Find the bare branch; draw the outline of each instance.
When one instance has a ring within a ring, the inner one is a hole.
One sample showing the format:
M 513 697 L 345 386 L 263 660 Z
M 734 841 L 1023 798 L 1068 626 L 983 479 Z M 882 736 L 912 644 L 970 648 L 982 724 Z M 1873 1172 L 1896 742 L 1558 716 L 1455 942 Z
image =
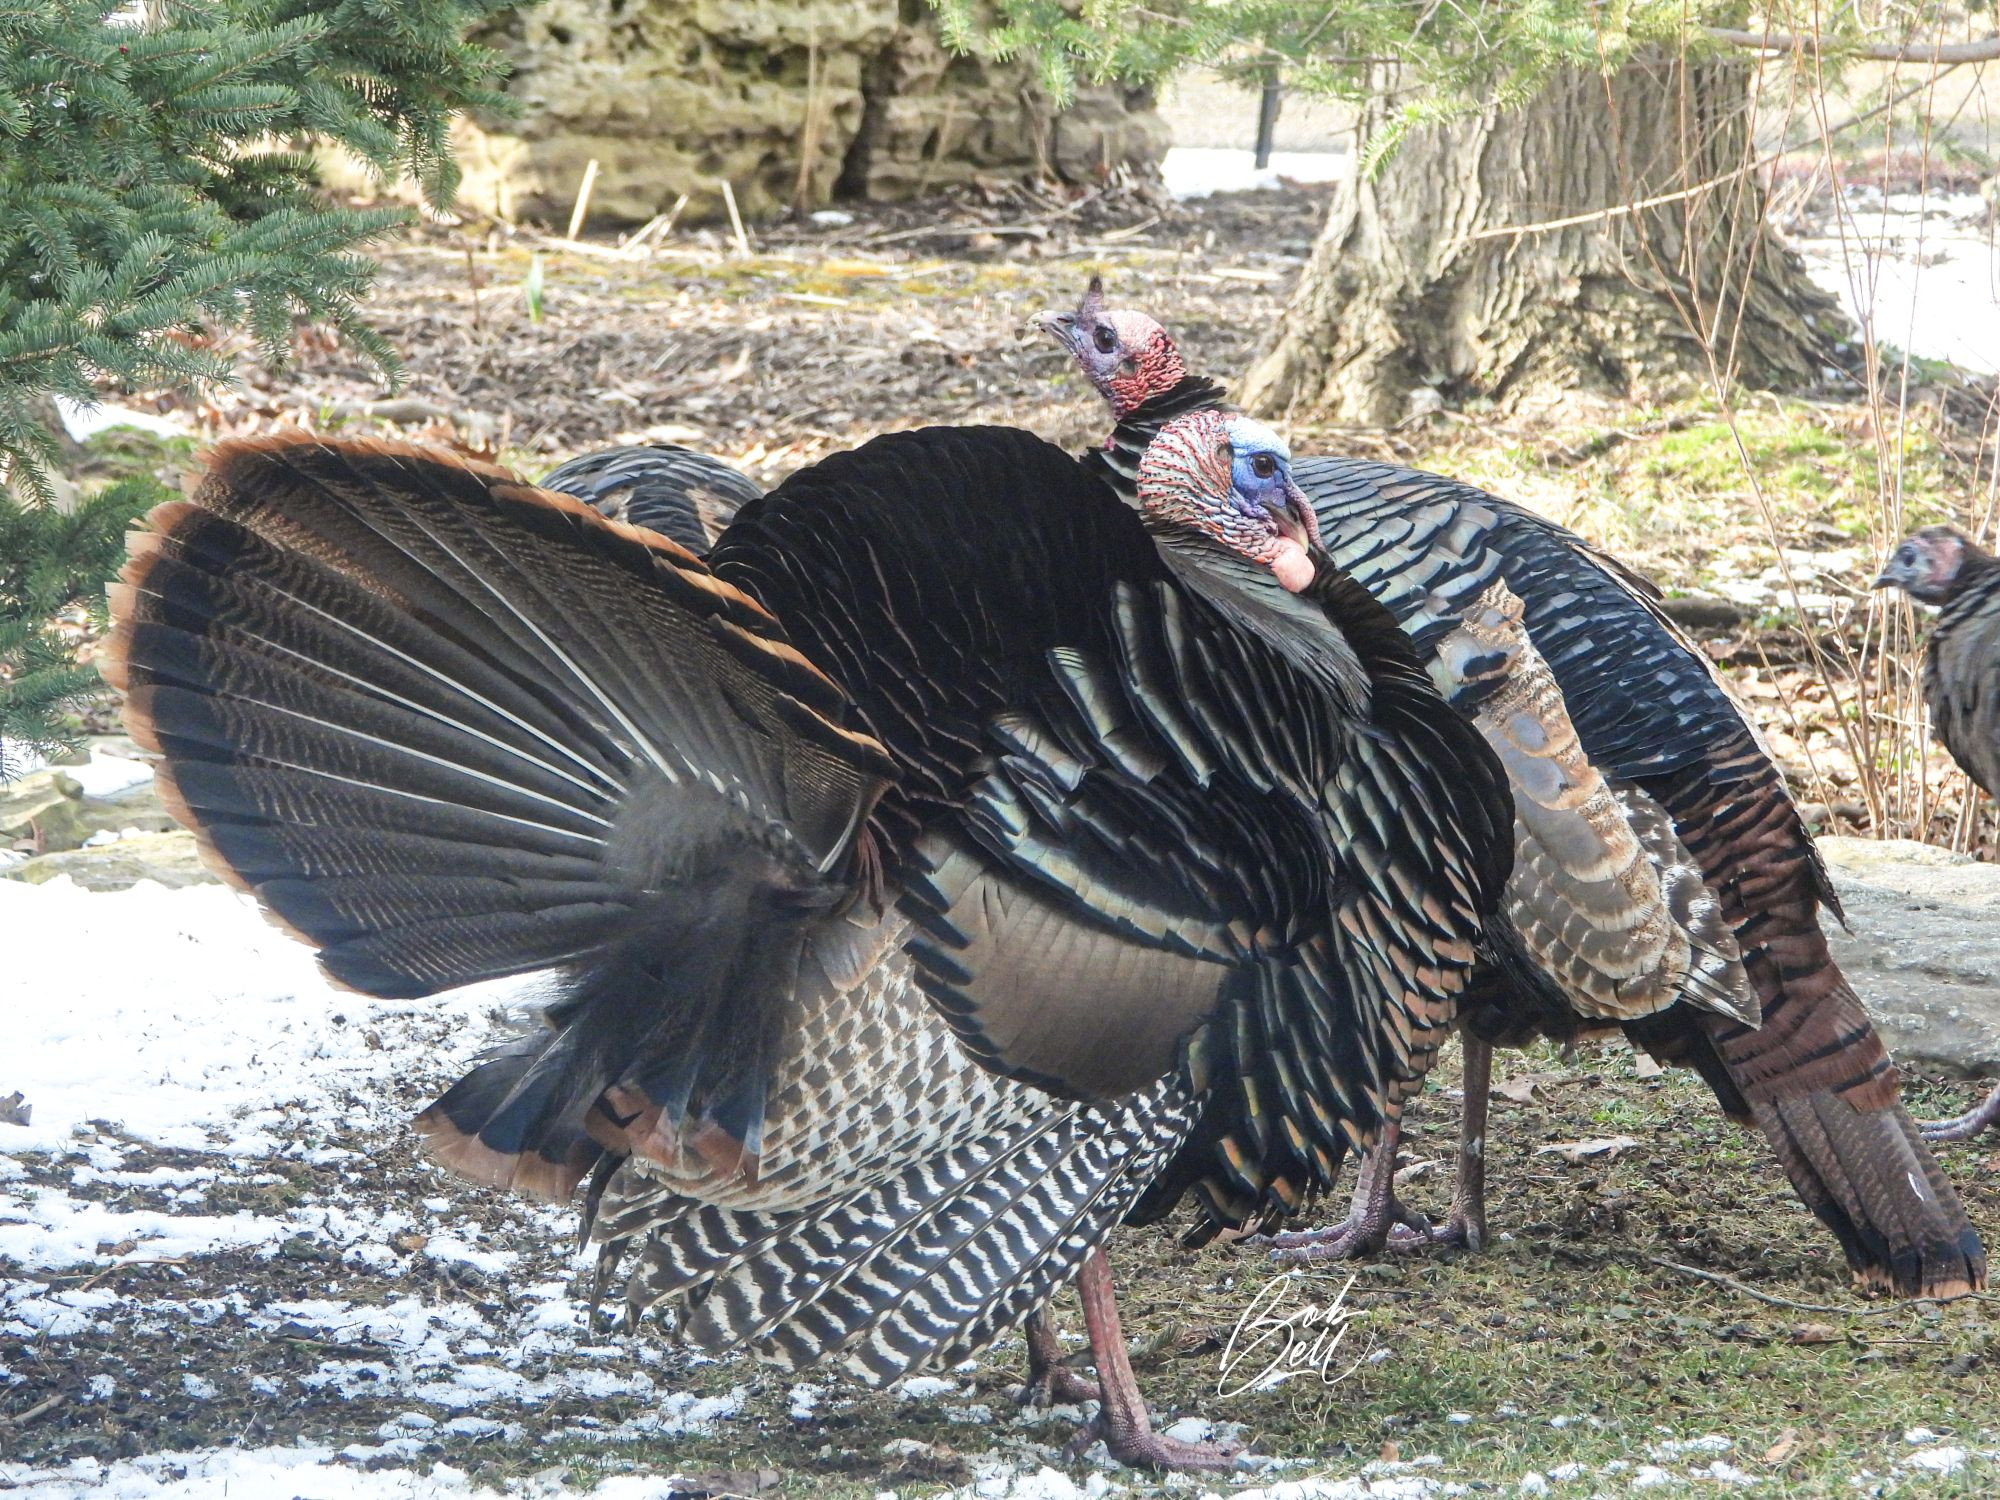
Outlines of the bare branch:
M 2000 35 L 1959 43 L 1909 44 L 1831 41 L 1808 33 L 1755 32 L 1703 26 L 1701 33 L 1712 40 L 1767 53 L 1797 53 L 1812 57 L 1823 52 L 1876 61 L 1918 63 L 1946 66 L 2000 59 Z

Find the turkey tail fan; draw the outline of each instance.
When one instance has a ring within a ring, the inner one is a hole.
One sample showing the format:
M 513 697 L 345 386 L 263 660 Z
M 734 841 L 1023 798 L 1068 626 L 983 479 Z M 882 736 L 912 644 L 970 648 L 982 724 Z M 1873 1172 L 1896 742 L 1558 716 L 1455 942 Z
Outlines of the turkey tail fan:
M 560 1196 L 608 1149 L 672 1153 L 683 1132 L 702 1155 L 753 1171 L 767 1056 L 806 925 L 848 896 L 859 832 L 891 769 L 878 745 L 842 727 L 845 696 L 787 643 L 772 617 L 681 548 L 486 466 L 415 446 L 282 437 L 221 445 L 189 499 L 157 508 L 112 593 L 115 630 L 105 656 L 135 739 L 160 755 L 160 793 L 217 870 L 313 947 L 332 978 L 376 996 L 417 997 L 483 978 L 555 969 L 560 989 L 546 1032 L 480 1064 L 419 1121 L 441 1158 L 475 1177 Z
M 611 519 L 657 532 L 698 554 L 707 552 L 743 505 L 761 496 L 760 488 L 739 470 L 709 455 L 677 445 L 657 444 L 606 449 L 565 462 L 542 479 L 541 487 L 577 497 Z

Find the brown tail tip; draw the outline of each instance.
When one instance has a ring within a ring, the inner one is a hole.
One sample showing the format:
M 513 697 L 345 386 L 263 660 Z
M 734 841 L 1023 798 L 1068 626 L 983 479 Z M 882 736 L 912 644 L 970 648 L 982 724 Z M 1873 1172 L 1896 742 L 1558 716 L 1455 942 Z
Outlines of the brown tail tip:
M 595 1143 L 586 1139 L 573 1148 L 566 1160 L 554 1161 L 535 1152 L 504 1153 L 493 1148 L 451 1122 L 436 1104 L 417 1115 L 414 1125 L 434 1159 L 464 1177 L 481 1184 L 528 1193 L 557 1202 L 566 1201 L 603 1152 Z

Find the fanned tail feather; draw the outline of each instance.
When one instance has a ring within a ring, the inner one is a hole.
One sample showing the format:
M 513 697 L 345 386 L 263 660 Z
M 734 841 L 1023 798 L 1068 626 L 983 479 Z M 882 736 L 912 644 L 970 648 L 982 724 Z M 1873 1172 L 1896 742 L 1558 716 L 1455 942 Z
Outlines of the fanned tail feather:
M 420 996 L 478 979 L 555 968 L 562 988 L 547 1031 L 480 1065 L 420 1121 L 442 1158 L 481 1180 L 565 1194 L 608 1148 L 672 1156 L 685 1146 L 730 1167 L 753 1171 L 774 1034 L 809 925 L 851 895 L 847 873 L 860 826 L 893 769 L 878 745 L 842 726 L 846 697 L 787 643 L 775 620 L 682 548 L 484 466 L 413 446 L 281 438 L 221 445 L 191 498 L 156 509 L 112 595 L 117 627 L 105 657 L 135 738 L 161 755 L 160 792 L 215 866 L 319 952 L 333 978 L 377 996 Z

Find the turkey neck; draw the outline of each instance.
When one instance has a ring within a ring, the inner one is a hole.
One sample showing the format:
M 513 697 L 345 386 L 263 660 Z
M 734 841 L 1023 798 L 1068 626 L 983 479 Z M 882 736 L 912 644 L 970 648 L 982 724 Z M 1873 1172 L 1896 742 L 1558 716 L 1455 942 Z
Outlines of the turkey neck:
M 1955 580 L 1955 590 L 1950 599 L 1941 607 L 1938 628 L 1943 629 L 1991 606 L 2000 596 L 2000 559 L 1967 541 Z
M 1167 391 L 1150 397 L 1119 421 L 1104 446 L 1090 451 L 1080 459 L 1086 468 L 1112 488 L 1126 504 L 1136 505 L 1138 468 L 1148 445 L 1170 421 L 1190 411 L 1205 409 L 1229 409 L 1225 388 L 1203 376 L 1188 375 Z

